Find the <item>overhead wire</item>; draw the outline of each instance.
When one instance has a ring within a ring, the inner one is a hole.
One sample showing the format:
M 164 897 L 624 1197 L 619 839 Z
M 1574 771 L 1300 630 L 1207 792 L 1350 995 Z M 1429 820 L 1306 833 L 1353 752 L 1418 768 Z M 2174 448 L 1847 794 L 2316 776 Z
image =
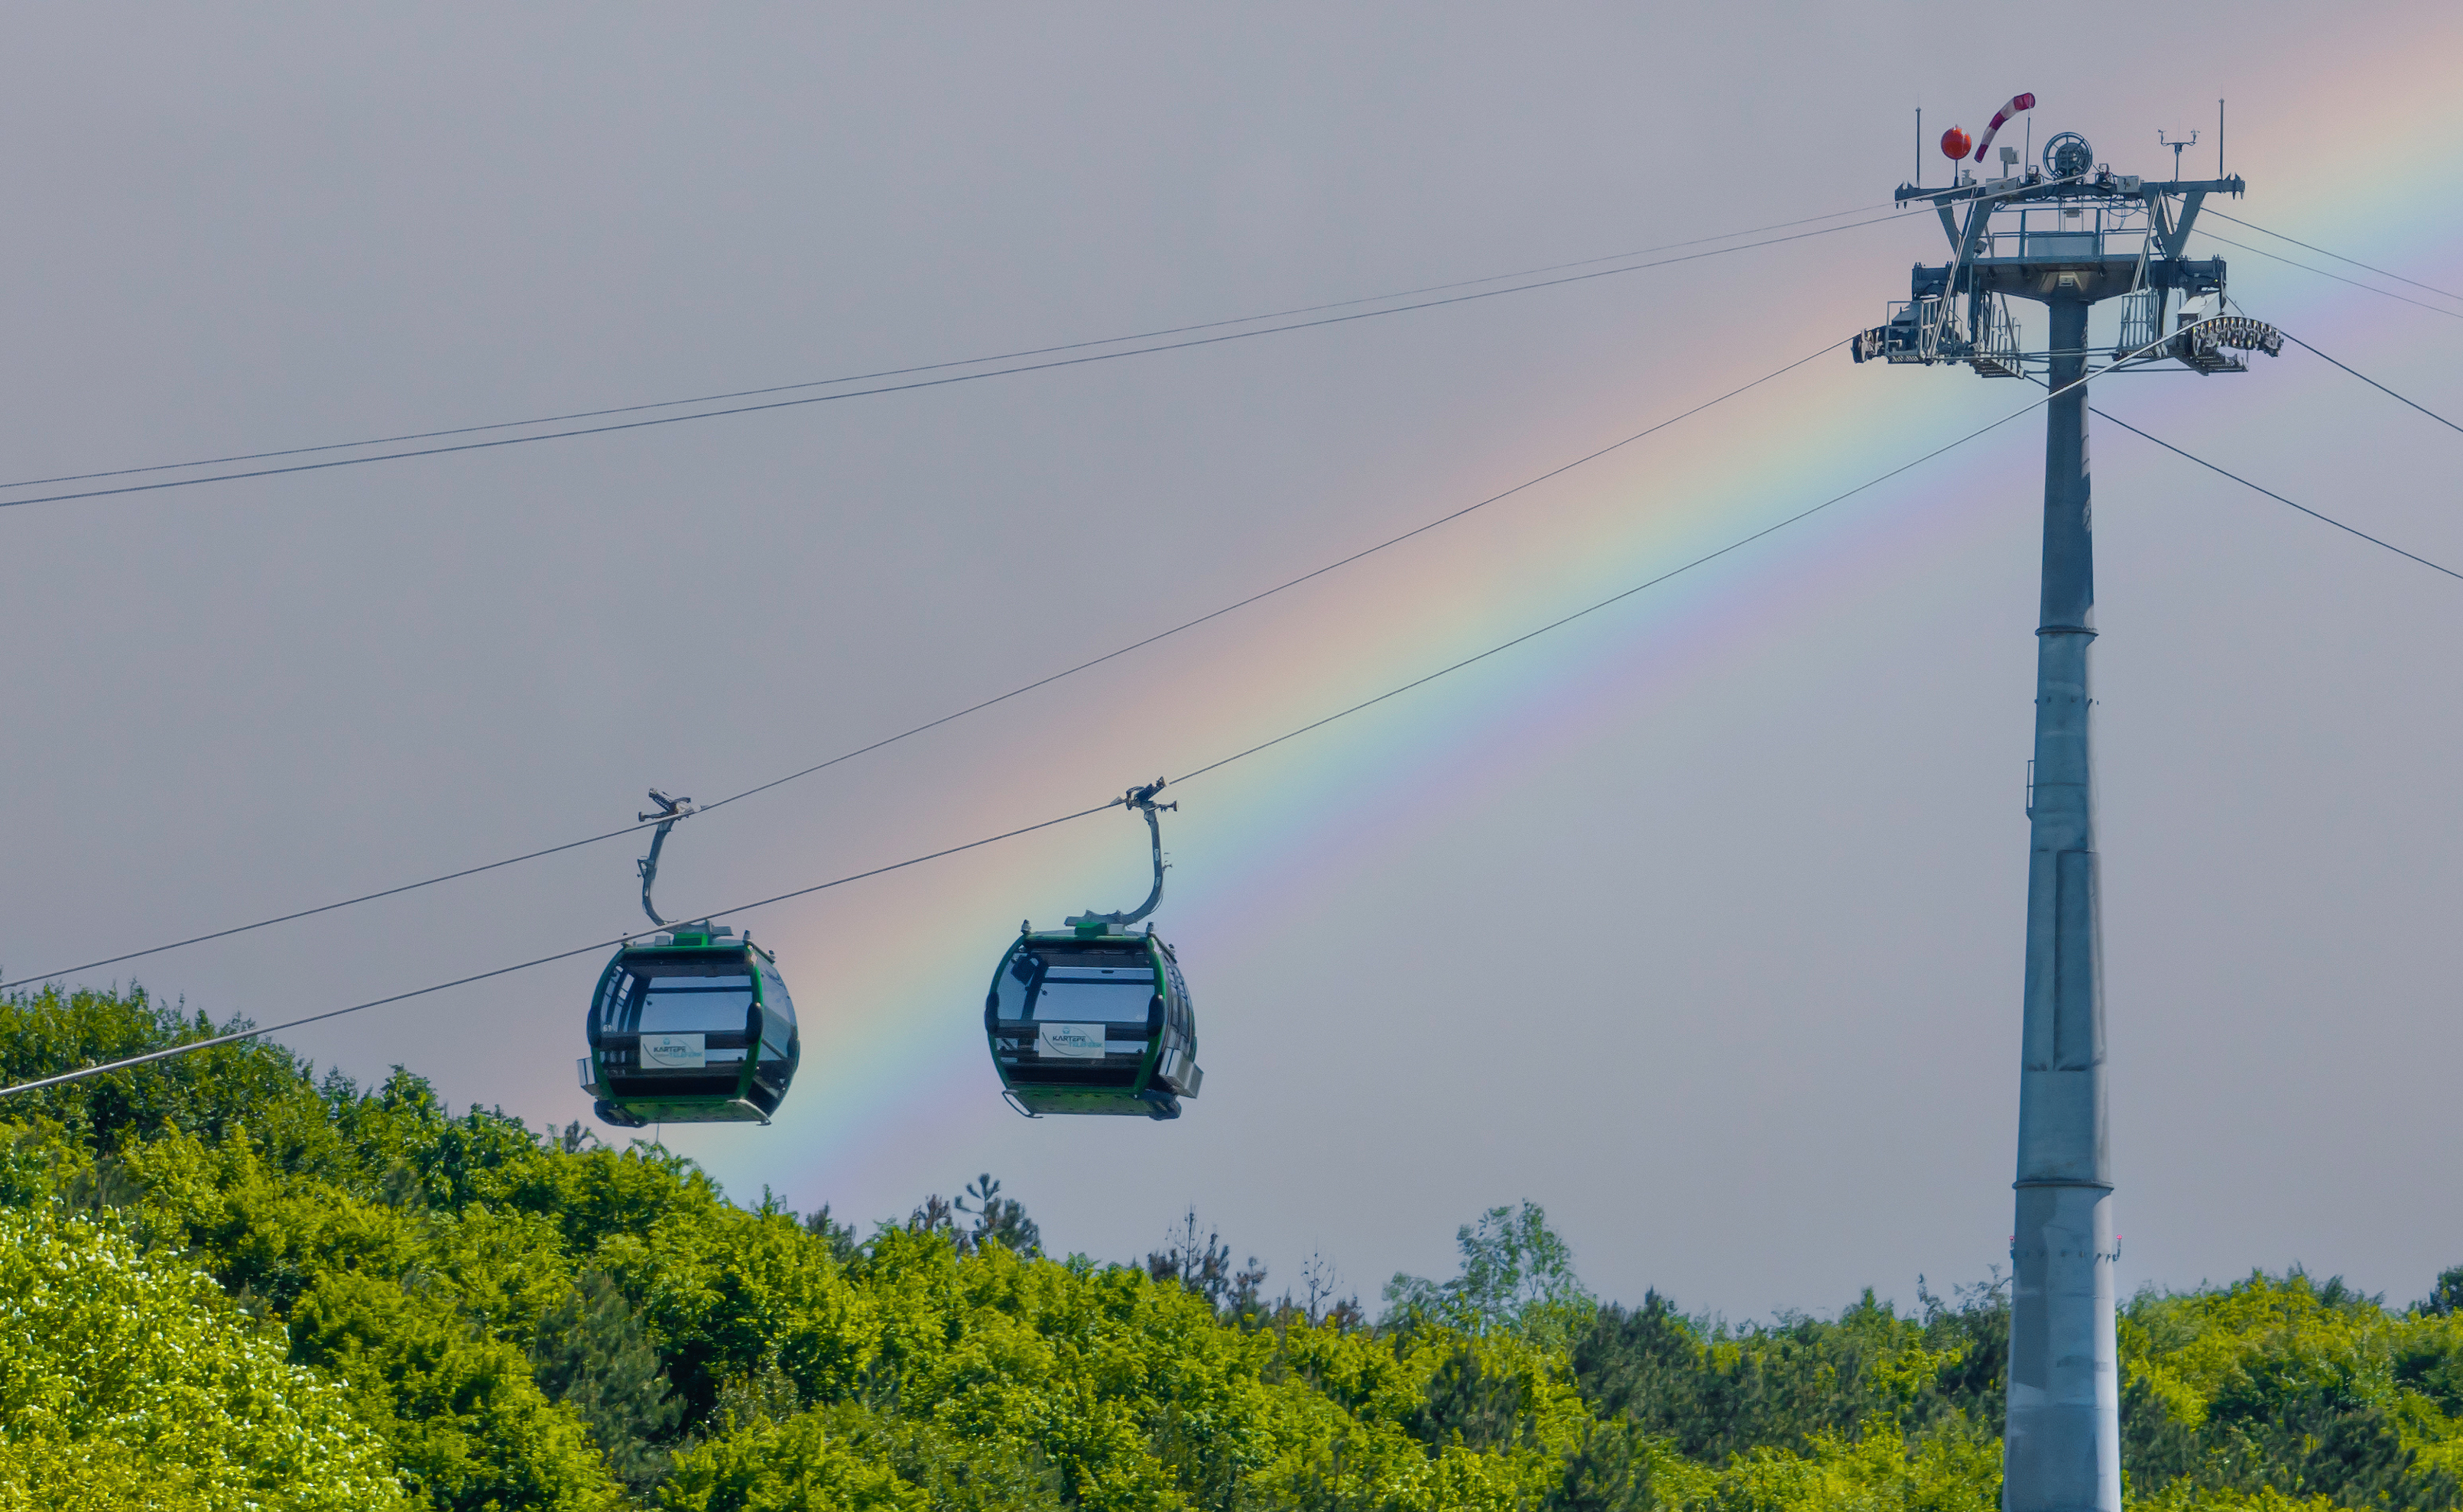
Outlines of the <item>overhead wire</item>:
M 1294 731 L 1260 743 L 1174 779 L 1184 782 L 1315 731 L 1574 623 L 1742 548 L 1805 519 L 2023 415 L 2026 409 L 2003 417 L 1901 466 L 1746 537 L 1525 633 Z
M 4 482 L 0 491 L 229 464 L 441 438 L 735 400 L 1042 356 L 1340 309 L 1614 261 L 1894 208 L 1889 202 L 1594 257 L 1300 307 L 964 359 L 662 401 L 552 414 L 526 419 L 386 435 L 357 440 Z
M 2457 581 L 2463 581 L 2462 574 L 2296 501 L 2148 432 L 2092 405 L 2087 406 L 2098 416 L 2178 456 L 2261 493 L 2302 514 Z
M 1572 624 L 1785 529 L 2016 420 L 2093 378 L 2094 372 L 2039 396 L 2029 404 L 1808 508 L 1669 570 L 1480 652 L 1294 730 L 1192 770 L 1169 781 L 1182 784 L 1321 729 Z M 0 1097 L 54 1086 L 396 1003 L 618 946 L 641 935 L 628 934 L 400 994 L 261 1027 L 251 1027 L 0 1088 Z M 708 916 L 739 914 L 1074 821 L 1122 805 L 1116 798 L 1106 803 L 898 863 L 735 907 L 707 911 Z M 2160 340 L 2115 360 L 2122 362 L 2163 344 Z
M 642 931 L 616 937 L 383 997 L 263 1026 L 252 1026 L 108 1063 L 0 1088 L 0 1097 L 39 1089 L 245 1041 L 423 997 L 613 948 L 656 931 Z M 1064 823 L 1121 805 L 1121 799 L 1106 803 L 977 840 L 716 912 L 737 913 L 834 888 Z
M 54 979 L 246 933 L 481 874 L 651 828 L 663 821 L 654 819 L 512 857 L 230 928 L 215 931 L 81 964 L 0 982 L 0 991 Z
M 1066 668 L 694 809 L 696 814 L 710 812 L 999 705 L 1243 609 L 1500 502 L 1633 444 L 1801 367 L 1846 343 L 1835 342 L 1614 442 L 1489 496 L 1274 585 Z M 485 873 L 638 832 L 663 822 L 655 818 L 591 836 L 445 874 L 159 945 L 0 982 L 0 991 L 60 977 L 230 937 Z
M 2112 363 L 2054 389 L 2045 383 L 2046 392 L 2030 404 L 1844 492 L 1653 578 L 1494 646 L 1287 734 L 1250 748 L 1173 780 L 1183 782 L 1299 736 L 1543 635 L 1708 563 L 1822 512 L 2023 416 L 2112 368 L 2160 347 L 2172 338 L 2169 336 L 2115 358 Z M 2212 317 L 2183 330 L 2212 322 Z
M 2463 574 L 2294 500 L 2147 431 L 2089 403 L 2090 412 L 2169 451 L 2335 528 L 2449 577 L 2463 581 Z M 2452 423 L 2339 362 L 2278 327 L 2278 332 L 2285 339 L 2439 422 L 2452 427 Z M 2168 336 L 2139 352 L 2150 351 L 2173 339 Z M 2029 377 L 2040 384 L 2046 381 Z
M 91 499 L 507 448 L 542 442 L 618 433 L 712 419 L 769 412 L 1175 351 L 1444 307 L 1664 267 L 1896 221 L 1920 212 L 1903 211 L 1875 218 L 1671 257 L 1398 305 L 1106 352 L 1092 353 L 843 391 L 535 433 L 165 480 L 0 500 L 0 509 Z
M 2229 246 L 2368 292 L 2453 318 L 2463 319 L 2463 314 L 2384 289 L 2218 234 L 2200 227 L 2193 233 Z
M 1480 500 L 1317 568 L 1064 669 L 799 770 L 700 806 L 695 812 L 708 812 L 821 771 L 1031 692 L 1242 609 L 1513 496 L 1629 445 L 1817 360 L 1842 343 L 1838 341 L 1622 439 Z M 0 982 L 2 991 L 230 937 L 519 865 L 638 832 L 659 822 L 651 820 L 432 877 L 147 948 Z M 2094 412 L 2147 440 L 2359 537 L 2451 576 L 2449 569 L 2267 490 L 2097 408 Z M 2442 425 L 2463 431 L 2462 427 L 2286 332 L 2285 339 Z M 1380 697 L 1391 697 L 1416 683 Z
M 2450 428 L 2463 433 L 2463 426 L 2421 405 L 2405 395 L 2355 369 L 2320 350 L 2313 345 L 2288 333 L 2282 333 L 2285 339 L 2379 391 Z
M 2449 298 L 2463 300 L 2463 296 L 2427 284 L 2292 237 L 2227 213 L 2211 206 L 2203 208 L 2202 214 L 2212 216 L 2350 265 Z
M 1851 337 L 1835 342 L 1660 422 L 1487 497 L 1252 595 L 1040 680 L 934 721 L 712 803 L 708 808 L 720 807 L 869 752 L 1130 653 L 1315 580 L 1522 493 L 1624 448 L 1807 364 L 1847 343 Z

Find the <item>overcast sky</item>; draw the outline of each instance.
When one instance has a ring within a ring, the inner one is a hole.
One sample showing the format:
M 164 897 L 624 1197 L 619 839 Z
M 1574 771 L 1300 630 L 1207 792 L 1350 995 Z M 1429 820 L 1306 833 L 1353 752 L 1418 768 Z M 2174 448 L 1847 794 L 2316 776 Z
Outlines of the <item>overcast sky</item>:
M 2184 166 L 2211 172 L 2219 96 L 2241 218 L 2429 285 L 2463 292 L 2453 8 L 2279 4 L 2014 10 L 1993 7 L 17 8 L 5 70 L 7 479 L 36 479 L 797 383 L 1324 304 L 1824 216 L 1811 238 L 1308 331 L 589 437 L 0 511 L 9 652 L 0 662 L 0 962 L 13 978 L 578 839 L 629 822 L 646 787 L 721 798 L 1082 662 L 1555 470 L 1870 325 L 1942 241 L 1922 216 L 1872 225 L 1932 135 L 2032 89 L 2022 145 L 2078 129 L 2119 172 L 2168 172 L 2155 133 L 2202 133 Z M 1542 1201 L 1597 1290 L 1748 1315 L 1977 1280 L 2005 1260 L 2015 1126 L 2041 427 L 2031 415 L 1714 563 L 1422 690 L 1188 783 L 1161 925 L 1188 969 L 1208 1082 L 1178 1124 L 1018 1119 L 1000 1105 L 978 1027 L 982 987 L 1015 925 L 1143 895 L 1143 831 L 1109 814 L 738 917 L 780 952 L 807 1027 L 803 1071 L 775 1127 L 665 1130 L 737 1195 L 878 1220 L 992 1170 L 1061 1250 L 1134 1259 L 1188 1205 L 1288 1282 L 1314 1251 L 1366 1295 L 1396 1270 L 1449 1271 L 1454 1227 L 1493 1203 Z M 2185 1284 L 2299 1262 L 2408 1302 L 2463 1255 L 2453 1183 L 2462 586 L 2097 423 L 2105 940 L 2124 1284 Z M 1663 432 L 1365 561 L 1087 673 L 687 823 L 670 843 L 662 896 L 672 915 L 723 908 L 1033 823 L 1297 729 L 1745 537 L 2022 406 L 2020 384 L 1852 364 L 1837 350 Z M 631 839 L 86 975 L 270 1022 L 583 946 L 639 926 Z M 2115 377 L 2096 403 L 2264 486 L 2463 571 L 2456 435 L 2296 349 L 2243 378 Z M 596 953 L 283 1036 L 364 1081 L 396 1064 L 537 1124 L 589 1117 L 573 1070 Z M 2435 410 L 2463 415 L 2459 301 L 2219 224 L 2212 229 L 2421 301 L 2410 305 L 2222 245 L 2241 304 Z

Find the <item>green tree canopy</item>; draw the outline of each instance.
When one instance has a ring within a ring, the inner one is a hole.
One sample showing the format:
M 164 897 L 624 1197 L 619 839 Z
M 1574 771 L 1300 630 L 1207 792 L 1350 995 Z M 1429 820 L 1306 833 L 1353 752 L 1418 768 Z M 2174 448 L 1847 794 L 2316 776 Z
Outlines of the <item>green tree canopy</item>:
M 1394 1325 L 1433 1321 L 1476 1336 L 1503 1331 L 1540 1345 L 1561 1346 L 1587 1321 L 1598 1305 L 1577 1276 L 1570 1247 L 1548 1225 L 1540 1206 L 1525 1201 L 1517 1209 L 1501 1206 L 1490 1209 L 1473 1224 L 1461 1225 L 1456 1238 L 1462 1264 L 1456 1276 L 1443 1283 L 1398 1273 L 1385 1288 L 1386 1321 Z
M 384 1439 L 353 1413 L 345 1390 L 287 1360 L 285 1340 L 242 1313 L 208 1276 L 142 1252 L 115 1228 L 43 1207 L 0 1212 L 0 1501 L 28 1506 L 355 1512 L 404 1505 Z
M 445 1512 L 771 1512 L 827 1507 L 1036 1512 L 1994 1512 L 2009 1309 L 1995 1283 L 1918 1295 L 1912 1313 L 1867 1293 L 1838 1314 L 1728 1325 L 1649 1293 L 1636 1307 L 1595 1303 L 1538 1206 L 1493 1207 L 1458 1230 L 1459 1272 L 1442 1282 L 1397 1276 L 1379 1325 L 1332 1299 L 1324 1260 L 1302 1267 L 1306 1298 L 1270 1297 L 1264 1271 L 1189 1212 L 1142 1264 L 1050 1258 L 1026 1209 L 988 1174 L 862 1238 L 845 1220 L 731 1202 L 699 1169 L 649 1142 L 615 1147 L 574 1126 L 538 1133 L 496 1110 L 451 1111 L 407 1071 L 366 1089 L 251 1042 L 0 1104 L 0 1508 L 427 1508 Z M 2149 1512 L 2449 1512 L 2463 1461 L 2463 1270 L 2405 1311 L 2300 1273 L 2133 1299 L 2123 1314 L 2125 1476 Z M 0 997 L 0 1065 L 21 1078 L 198 1038 L 216 1027 L 127 993 Z

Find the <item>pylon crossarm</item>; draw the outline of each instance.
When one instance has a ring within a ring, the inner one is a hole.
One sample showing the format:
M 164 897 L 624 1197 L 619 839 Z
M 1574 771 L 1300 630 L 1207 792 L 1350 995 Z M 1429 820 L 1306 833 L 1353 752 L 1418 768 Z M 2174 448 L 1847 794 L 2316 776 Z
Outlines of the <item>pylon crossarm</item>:
M 2062 178 L 1997 179 L 1935 189 L 1901 186 L 1894 196 L 1898 204 L 1924 202 L 1945 210 L 1951 205 L 1984 198 L 2005 202 L 2087 198 L 2149 198 L 2159 195 L 2197 195 L 2201 201 L 2209 193 L 2227 193 L 2237 197 L 2245 191 L 2245 181 L 2238 176 L 2201 181 L 2151 181 L 2139 176 L 2094 172 Z

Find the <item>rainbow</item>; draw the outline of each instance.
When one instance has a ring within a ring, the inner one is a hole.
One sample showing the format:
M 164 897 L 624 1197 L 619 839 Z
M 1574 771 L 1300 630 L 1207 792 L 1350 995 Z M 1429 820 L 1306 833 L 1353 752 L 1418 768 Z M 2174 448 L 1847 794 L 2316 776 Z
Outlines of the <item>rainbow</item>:
M 1100 801 L 1107 784 L 1191 770 L 1475 651 L 1758 529 L 2024 404 L 2033 390 L 1950 375 L 1853 368 L 1842 352 L 1619 454 L 1296 593 L 1147 651 L 1166 707 L 1122 712 L 1068 684 L 999 716 L 1004 734 L 957 811 L 934 816 L 934 838 L 969 839 Z M 1172 790 L 1188 803 L 1165 832 L 1178 862 L 1159 921 L 1188 961 L 1204 1036 L 1228 1032 L 1208 1003 L 1205 960 L 1290 919 L 1297 900 L 1341 893 L 1349 853 L 1449 807 L 1478 806 L 1483 791 L 1618 722 L 1708 686 L 1743 660 L 1787 657 L 1816 672 L 1850 654 L 1833 628 L 1872 600 L 2033 556 L 2032 509 L 1983 507 L 2033 473 L 2040 429 L 2022 421 L 1737 554 L 1444 681 Z M 976 1019 L 985 980 L 1022 909 L 1045 923 L 1082 906 L 1118 907 L 1143 888 L 1144 850 L 1130 823 L 1103 815 L 751 921 L 787 958 L 831 963 L 805 994 L 806 1066 L 780 1129 L 764 1139 L 671 1129 L 668 1139 L 741 1194 L 768 1185 L 809 1207 L 826 1196 L 860 1214 L 913 1194 L 873 1190 L 864 1173 L 892 1147 L 948 1167 L 1016 1120 L 999 1102 Z M 2452 45 L 2368 61 L 2265 112 L 2278 121 L 2336 121 L 2337 135 L 2292 140 L 2237 122 L 2232 162 L 2256 187 L 2227 210 L 2450 288 L 2463 284 L 2463 195 L 2420 190 L 2458 179 L 2448 146 L 2463 111 L 2443 87 Z M 1862 291 L 1755 318 L 1742 343 L 1695 363 L 1697 392 L 1715 392 L 1875 318 L 1901 256 L 1938 254 L 1929 224 L 1881 230 Z M 2287 357 L 2210 416 L 2205 384 L 2155 383 L 2098 399 L 2191 445 L 2220 426 L 2290 422 L 2303 401 Z M 2386 314 L 2373 296 L 2222 249 L 2242 303 L 2299 335 Z M 1504 439 L 1490 472 L 1417 512 L 1426 518 L 1563 461 Z M 1633 383 L 1617 434 L 1686 406 Z M 2106 470 L 2154 465 L 2117 435 L 2098 456 Z M 965 959 L 933 949 L 954 934 L 981 942 Z

